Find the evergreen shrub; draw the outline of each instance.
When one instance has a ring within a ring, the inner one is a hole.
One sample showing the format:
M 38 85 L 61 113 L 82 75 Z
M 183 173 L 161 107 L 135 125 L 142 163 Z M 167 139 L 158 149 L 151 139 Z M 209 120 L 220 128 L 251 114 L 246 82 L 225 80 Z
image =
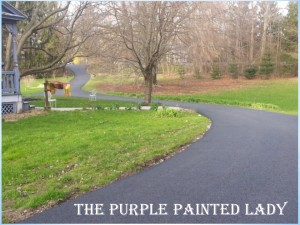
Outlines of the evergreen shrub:
M 232 77 L 232 78 L 237 79 L 238 77 L 238 65 L 236 64 L 230 64 L 229 67 L 228 71 L 229 73 Z
M 257 70 L 258 69 L 254 67 L 250 67 L 244 70 L 244 76 L 248 79 L 254 79 L 256 76 Z
M 212 79 L 216 80 L 214 79 L 220 79 L 221 77 L 221 75 L 220 70 L 218 66 L 213 66 L 211 74 Z

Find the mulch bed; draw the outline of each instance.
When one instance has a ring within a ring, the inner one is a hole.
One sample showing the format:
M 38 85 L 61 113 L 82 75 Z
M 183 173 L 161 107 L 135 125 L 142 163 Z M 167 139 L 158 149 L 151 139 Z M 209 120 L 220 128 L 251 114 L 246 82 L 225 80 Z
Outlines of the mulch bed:
M 14 114 L 8 114 L 2 115 L 2 120 L 6 122 L 13 122 L 30 117 L 35 116 L 46 114 L 47 113 L 43 110 L 33 109 L 25 112 Z
M 246 80 L 242 78 L 237 79 L 233 79 L 229 77 L 225 77 L 219 80 L 203 79 L 186 79 L 173 81 L 169 81 L 159 82 L 158 80 L 158 85 L 153 85 L 153 93 L 159 95 L 167 95 L 190 94 L 205 93 L 213 91 L 231 90 L 238 89 L 245 87 L 248 87 L 263 83 L 263 80 L 258 79 L 254 80 Z M 144 88 L 142 84 L 136 85 L 138 84 L 100 84 L 97 86 L 97 90 L 104 93 L 111 92 L 119 92 L 141 94 L 144 92 Z

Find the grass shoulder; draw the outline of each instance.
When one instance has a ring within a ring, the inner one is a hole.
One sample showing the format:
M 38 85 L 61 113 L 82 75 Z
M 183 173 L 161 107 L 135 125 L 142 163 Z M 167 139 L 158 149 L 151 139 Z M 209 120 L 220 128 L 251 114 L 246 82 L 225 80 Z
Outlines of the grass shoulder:
M 52 98 L 57 100 L 57 107 L 59 108 L 63 107 L 70 108 L 74 107 L 75 108 L 87 108 L 91 107 L 93 108 L 98 107 L 96 108 L 112 107 L 116 107 L 120 106 L 129 107 L 136 106 L 137 104 L 138 103 L 122 101 L 108 100 L 101 100 L 97 99 L 96 101 L 91 101 L 87 98 L 80 97 L 76 97 L 56 96 L 52 96 Z M 33 96 L 26 99 L 31 102 L 29 103 L 38 107 L 44 107 L 45 104 L 44 97 L 40 96 Z
M 208 119 L 195 113 L 189 112 L 181 112 L 179 116 L 158 116 L 156 111 L 110 111 L 97 110 L 93 111 L 53 112 L 20 120 L 16 122 L 3 122 L 2 180 L 3 184 L 2 197 L 3 216 L 5 222 L 11 222 L 21 219 L 20 215 L 27 215 L 42 207 L 47 207 L 77 196 L 93 189 L 101 187 L 132 173 L 140 170 L 151 162 L 155 162 L 175 152 L 183 145 L 192 141 L 207 131 L 210 122 Z

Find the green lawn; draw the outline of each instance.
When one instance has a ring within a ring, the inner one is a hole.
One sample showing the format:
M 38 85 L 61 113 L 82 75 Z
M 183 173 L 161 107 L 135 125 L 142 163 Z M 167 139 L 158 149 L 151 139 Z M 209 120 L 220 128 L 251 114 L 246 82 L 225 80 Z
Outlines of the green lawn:
M 221 91 L 214 93 L 210 93 L 190 95 L 164 96 L 155 96 L 155 98 L 160 99 L 166 99 L 182 101 L 193 102 L 214 103 L 218 104 L 233 105 L 252 108 L 256 109 L 260 109 L 291 114 L 298 115 L 298 81 L 295 79 L 285 80 L 268 80 L 259 85 L 253 87 L 249 87 L 237 90 L 225 91 Z
M 11 212 L 20 213 L 24 210 L 33 209 L 55 202 L 63 201 L 98 187 L 106 185 L 127 174 L 139 170 L 150 161 L 161 158 L 175 151 L 180 146 L 191 141 L 205 132 L 209 124 L 209 120 L 194 113 L 180 113 L 175 117 L 169 112 L 159 114 L 155 111 L 110 111 L 97 110 L 93 111 L 59 112 L 49 112 L 45 115 L 33 117 L 14 122 L 2 122 L 2 135 L 2 202 L 4 222 L 13 222 Z M 233 105 L 293 114 L 298 114 L 298 83 L 296 79 L 288 80 L 270 80 L 256 86 L 236 90 L 190 95 L 162 96 L 153 95 L 157 99 L 166 99 L 182 101 L 212 103 Z M 92 102 L 84 98 L 55 96 L 58 107 L 98 107 L 137 106 L 137 103 L 99 100 Z M 44 106 L 43 97 L 35 97 L 38 99 L 30 103 L 38 106 Z M 34 88 L 28 89 L 24 91 L 28 95 L 42 91 Z M 43 82 L 42 80 L 31 82 L 31 88 Z
M 21 80 L 20 86 L 22 95 L 24 95 L 25 96 L 43 92 L 44 89 L 43 84 L 45 80 L 43 79 L 33 79 L 28 81 L 25 76 L 25 78 Z M 74 76 L 70 76 L 66 77 L 58 77 L 54 79 L 52 78 L 47 79 L 50 81 L 54 81 L 67 82 L 74 78 L 72 77 Z
M 161 158 L 173 152 L 185 143 L 190 142 L 206 131 L 210 120 L 195 113 L 183 112 L 174 117 L 162 117 L 155 111 L 110 111 L 96 110 L 94 111 L 56 112 L 48 112 L 47 114 L 20 120 L 16 122 L 3 122 L 2 143 L 2 206 L 4 221 L 11 222 L 13 212 L 20 213 L 25 210 L 37 208 L 44 205 L 68 199 L 98 187 L 106 185 L 129 173 L 140 170 L 145 165 L 152 160 Z
M 135 75 L 126 75 L 128 74 L 121 75 L 123 74 L 110 75 L 98 74 L 97 76 L 93 77 L 84 85 L 83 90 L 87 91 L 91 91 L 98 88 L 97 87 L 98 85 L 102 85 L 109 84 L 107 85 L 114 84 L 143 84 L 144 80 L 142 76 L 138 77 Z M 174 75 L 170 76 L 164 75 L 160 75 L 159 80 L 160 83 L 171 81 L 181 80 L 179 76 Z
M 89 99 L 88 98 L 74 97 L 56 96 L 52 96 L 52 98 L 57 100 L 57 108 L 67 107 L 74 108 L 80 108 L 78 107 L 84 108 L 97 107 L 101 108 L 108 107 L 114 108 L 112 107 L 121 107 L 119 106 L 127 107 L 131 107 L 136 106 L 139 104 L 133 102 L 115 101 L 107 100 L 103 100 L 89 101 Z M 32 100 L 30 100 L 30 104 L 39 107 L 44 107 L 45 103 L 43 97 L 32 97 Z
M 210 103 L 230 105 L 259 109 L 278 112 L 296 115 L 298 114 L 298 79 L 280 79 L 278 80 L 266 80 L 254 87 L 247 87 L 236 90 L 220 91 L 216 91 L 203 94 L 184 95 L 180 94 L 174 96 L 166 95 L 157 95 L 153 93 L 154 99 L 159 99 L 176 100 L 180 101 Z M 85 85 L 83 89 L 89 91 L 96 88 L 97 84 L 113 83 L 133 83 L 135 78 L 131 77 L 125 79 L 126 77 L 118 75 L 114 76 L 106 76 L 102 75 L 92 79 Z M 54 97 L 58 99 L 58 107 L 90 107 L 91 104 L 101 105 L 101 102 L 93 103 L 83 100 L 78 101 L 79 105 L 77 106 L 73 105 L 74 100 L 65 100 L 64 98 Z M 38 80 L 33 82 L 30 88 L 25 89 L 25 85 L 21 83 L 21 89 L 23 95 L 28 95 L 43 91 L 41 87 L 40 89 L 35 88 L 38 84 L 42 84 L 44 80 Z M 122 96 L 139 97 L 143 97 L 143 94 L 117 93 L 108 93 Z M 39 106 L 44 106 L 44 103 L 40 102 L 35 102 L 32 104 Z M 113 103 L 111 104 L 122 105 L 125 103 L 120 102 Z M 159 82 L 164 82 L 164 79 Z M 59 104 L 63 102 L 63 105 Z
M 216 91 L 211 91 L 207 93 L 187 95 L 178 93 L 177 95 L 157 95 L 153 92 L 153 98 L 156 99 L 172 100 L 201 103 L 210 103 L 228 105 L 238 106 L 256 109 L 271 111 L 296 115 L 298 114 L 298 79 L 280 79 L 278 80 L 266 80 L 256 86 L 250 87 L 241 88 L 236 90 Z M 140 94 L 123 93 L 115 92 L 111 94 L 123 96 L 138 97 L 144 97 Z
M 138 82 L 143 82 L 143 78 L 141 77 L 132 76 L 124 74 L 123 76 L 122 74 L 110 75 L 99 74 L 95 76 L 92 76 L 90 80 L 84 85 L 82 89 L 88 92 L 98 88 L 97 87 L 98 85 L 109 84 L 130 84 Z

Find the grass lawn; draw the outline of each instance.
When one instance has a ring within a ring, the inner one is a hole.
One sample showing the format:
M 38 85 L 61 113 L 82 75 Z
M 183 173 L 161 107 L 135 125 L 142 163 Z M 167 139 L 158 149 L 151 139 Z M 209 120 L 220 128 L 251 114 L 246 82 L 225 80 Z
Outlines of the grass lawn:
M 136 82 L 142 82 L 143 79 L 141 78 L 136 78 L 136 76 L 124 75 L 117 74 L 115 75 L 111 75 L 99 74 L 95 76 L 92 76 L 90 80 L 84 85 L 82 89 L 89 92 L 95 89 L 96 89 L 99 84 L 128 84 Z
M 198 94 L 192 95 L 163 96 L 155 96 L 155 98 L 160 99 L 166 99 L 183 101 L 194 102 L 214 103 L 218 104 L 233 105 L 252 108 L 256 109 L 260 109 L 296 115 L 298 114 L 298 80 L 294 79 L 289 80 L 286 79 L 282 80 L 268 80 L 264 82 L 264 83 L 254 87 L 249 87 L 237 90 L 225 91 L 221 91 L 213 93 Z
M 43 92 L 44 88 L 43 86 L 44 80 L 45 79 L 33 79 L 29 80 L 25 78 L 21 79 L 21 81 L 20 86 L 22 95 L 24 95 L 25 96 Z M 70 76 L 66 77 L 57 77 L 56 79 L 50 78 L 49 77 L 48 81 L 54 81 L 67 82 L 74 78 L 72 77 L 74 76 Z
M 11 222 L 19 218 L 24 209 L 28 212 L 39 207 L 56 203 L 71 198 L 88 191 L 108 184 L 125 175 L 141 169 L 152 160 L 161 158 L 175 151 L 184 144 L 190 142 L 206 131 L 210 120 L 195 113 L 183 112 L 177 117 L 158 117 L 156 111 L 109 111 L 97 110 L 95 111 L 52 112 L 42 115 L 28 118 L 13 122 L 3 122 L 2 143 L 2 206 L 4 222 Z
M 298 114 L 298 79 L 280 79 L 276 80 L 266 80 L 260 83 L 255 86 L 241 88 L 233 90 L 219 90 L 210 91 L 205 93 L 191 94 L 180 94 L 180 92 L 175 95 L 158 95 L 153 92 L 153 99 L 160 99 L 171 100 L 202 103 L 210 103 L 245 107 L 249 108 L 265 110 L 296 115 Z M 125 93 L 115 92 L 111 94 L 123 96 L 138 97 L 143 97 L 143 94 Z
M 98 107 L 102 108 L 107 107 L 119 107 L 117 106 L 130 107 L 137 106 L 137 103 L 131 102 L 120 101 L 104 100 L 89 101 L 89 99 L 87 98 L 74 97 L 56 96 L 51 97 L 57 100 L 57 108 L 68 107 L 72 108 L 82 107 L 80 108 Z M 34 100 L 29 101 L 31 102 L 29 103 L 38 107 L 44 107 L 45 103 L 43 97 L 33 97 Z
M 98 88 L 97 87 L 97 86 L 102 84 L 106 85 L 117 84 L 143 84 L 144 80 L 142 76 L 138 77 L 135 75 L 121 75 L 123 74 L 110 75 L 98 74 L 97 76 L 93 77 L 84 85 L 83 90 L 88 91 L 88 92 Z M 178 75 L 174 75 L 170 76 L 161 74 L 160 73 L 159 80 L 160 83 L 175 80 L 180 80 L 180 78 Z

